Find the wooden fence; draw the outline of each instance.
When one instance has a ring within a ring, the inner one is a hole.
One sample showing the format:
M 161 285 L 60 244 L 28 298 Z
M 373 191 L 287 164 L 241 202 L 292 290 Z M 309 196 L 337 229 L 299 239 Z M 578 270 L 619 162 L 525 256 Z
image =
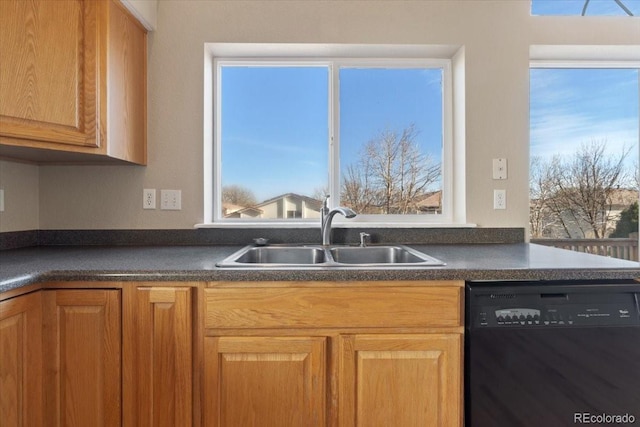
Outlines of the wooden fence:
M 561 248 L 581 252 L 594 254 L 635 261 L 639 261 L 638 254 L 638 237 L 637 233 L 632 233 L 629 238 L 615 238 L 593 239 L 531 239 L 531 243 L 533 243 Z

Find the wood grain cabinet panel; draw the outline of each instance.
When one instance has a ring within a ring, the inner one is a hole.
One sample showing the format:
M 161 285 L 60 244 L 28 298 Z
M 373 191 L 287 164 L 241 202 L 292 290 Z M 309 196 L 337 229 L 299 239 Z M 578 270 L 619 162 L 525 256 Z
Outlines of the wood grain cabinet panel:
M 324 426 L 326 410 L 325 399 L 326 369 L 326 338 L 321 337 L 205 337 L 205 426 L 241 427 L 246 426 L 276 427 L 287 426 Z
M 309 328 L 362 327 L 436 327 L 459 326 L 461 321 L 461 288 L 453 286 L 427 286 L 421 287 L 398 284 L 397 286 L 356 286 L 324 288 L 285 287 L 227 288 L 210 288 L 205 291 L 206 299 L 205 328 L 256 328 L 279 327 Z
M 354 282 L 347 284 L 324 282 L 286 284 L 281 282 L 220 282 L 205 289 L 205 377 L 204 405 L 206 426 L 309 426 L 324 425 L 348 427 L 363 426 L 416 426 L 459 427 L 463 425 L 462 349 L 463 307 L 462 281 L 445 282 Z
M 341 426 L 430 426 L 437 427 L 458 426 L 462 425 L 461 350 L 461 334 L 399 334 L 395 335 L 345 335 L 340 338 L 340 398 L 339 409 Z
M 3 66 L 3 71 L 0 75 L 0 121 L 3 136 L 28 139 L 37 139 L 56 143 L 96 147 L 99 143 L 96 133 L 96 113 L 98 109 L 97 76 L 98 50 L 97 25 L 98 9 L 95 1 L 1 1 L 0 6 L 0 16 L 4 25 L 0 25 L 0 42 Z
M 44 407 L 46 424 L 52 426 L 121 426 L 121 317 L 120 290 L 43 290 L 44 358 L 45 377 L 44 382 Z
M 0 302 L 0 425 L 8 427 L 34 427 L 43 425 L 42 394 L 42 303 L 40 291 Z
M 138 287 L 125 290 L 124 345 L 124 419 L 126 425 L 137 426 L 192 426 L 192 414 L 193 388 L 192 289 L 187 287 Z
M 40 162 L 74 160 L 83 161 L 117 159 L 139 164 L 146 164 L 146 31 L 117 0 L 1 0 L 0 5 L 0 56 L 2 60 L 2 71 L 0 75 L 0 155 Z

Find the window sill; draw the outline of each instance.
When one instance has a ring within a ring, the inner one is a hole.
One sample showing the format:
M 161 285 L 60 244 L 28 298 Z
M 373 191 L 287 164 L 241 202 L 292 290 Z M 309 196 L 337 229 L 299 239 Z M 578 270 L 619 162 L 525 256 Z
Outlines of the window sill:
M 332 228 L 433 228 L 477 228 L 477 224 L 463 223 L 465 224 L 441 223 L 411 223 L 413 222 L 397 223 L 379 222 L 333 221 Z M 291 229 L 298 228 L 320 228 L 319 220 L 311 222 L 281 222 L 277 221 L 271 222 L 235 222 L 213 223 L 205 223 L 195 224 L 194 228 L 198 229 L 203 228 L 244 228 L 248 229 L 279 228 Z

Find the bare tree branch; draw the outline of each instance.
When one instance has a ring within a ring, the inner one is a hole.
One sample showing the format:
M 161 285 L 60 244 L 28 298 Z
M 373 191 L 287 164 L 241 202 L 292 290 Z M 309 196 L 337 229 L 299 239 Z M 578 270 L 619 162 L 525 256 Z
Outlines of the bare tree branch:
M 422 153 L 416 141 L 418 132 L 413 124 L 399 132 L 385 129 L 363 146 L 359 160 L 345 168 L 342 184 L 342 202 L 362 213 L 403 214 L 412 213 L 419 213 L 418 203 L 428 192 L 430 185 L 438 181 L 440 174 L 440 165 L 435 163 L 428 155 Z
M 532 158 L 531 171 L 530 196 L 531 200 L 530 219 L 532 237 L 541 237 L 550 234 L 555 230 L 553 237 L 605 238 L 612 230 L 615 217 L 613 212 L 614 194 L 618 189 L 633 185 L 625 167 L 624 162 L 631 150 L 624 148 L 618 156 L 606 155 L 606 141 L 592 141 L 584 144 L 569 159 L 556 156 L 548 164 L 537 158 Z M 566 236 L 557 236 L 561 232 Z

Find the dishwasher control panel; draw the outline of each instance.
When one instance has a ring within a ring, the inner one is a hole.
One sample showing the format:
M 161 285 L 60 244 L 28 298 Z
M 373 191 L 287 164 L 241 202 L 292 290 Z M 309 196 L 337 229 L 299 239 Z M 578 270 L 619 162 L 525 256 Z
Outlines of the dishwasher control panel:
M 468 302 L 468 326 L 483 328 L 526 328 L 559 327 L 612 326 L 640 326 L 640 289 L 605 290 L 592 288 L 560 289 L 525 286 L 518 288 L 476 288 Z
M 620 305 L 594 305 L 586 307 L 546 307 L 541 309 L 525 308 L 505 308 L 487 307 L 478 311 L 476 325 L 497 327 L 502 326 L 574 326 L 634 325 L 639 324 L 635 310 L 631 307 Z

